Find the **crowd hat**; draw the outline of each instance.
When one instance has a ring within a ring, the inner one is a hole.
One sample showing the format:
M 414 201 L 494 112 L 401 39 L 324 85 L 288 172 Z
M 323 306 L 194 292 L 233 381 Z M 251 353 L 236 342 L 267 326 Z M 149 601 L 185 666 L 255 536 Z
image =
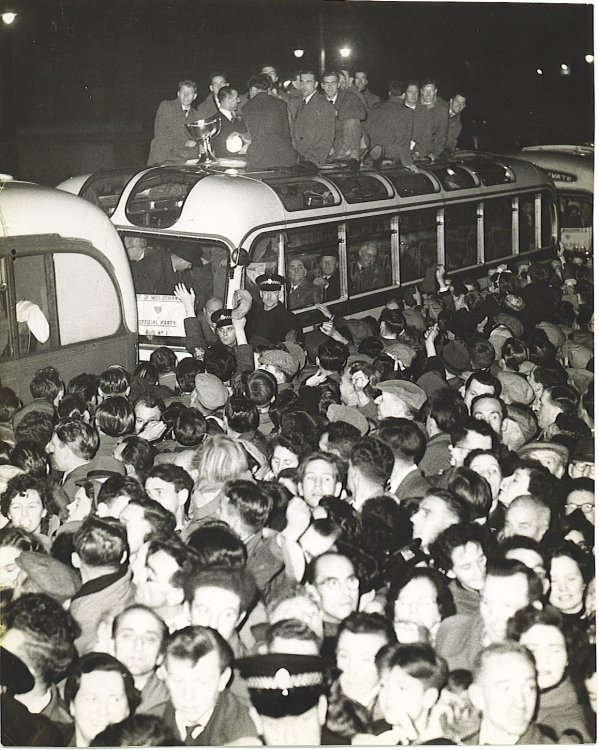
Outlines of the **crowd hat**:
M 73 597 L 81 587 L 81 581 L 75 570 L 47 554 L 30 551 L 23 551 L 16 560 L 16 564 L 27 574 L 29 581 L 34 585 L 29 587 L 30 592 L 34 586 L 37 591 L 50 595 L 62 603 Z
M 261 291 L 277 291 L 281 289 L 285 282 L 285 278 L 280 275 L 275 273 L 266 273 L 256 277 L 256 283 L 259 287 Z
M 503 302 L 506 309 L 511 311 L 518 312 L 522 312 L 525 307 L 525 303 L 524 299 L 520 296 L 515 294 L 507 294 Z
M 211 321 L 215 324 L 216 328 L 220 328 L 232 325 L 232 310 L 227 308 L 223 308 L 214 312 L 211 316 Z
M 507 407 L 507 418 L 517 423 L 522 433 L 525 443 L 531 440 L 537 435 L 538 429 L 538 424 L 534 413 L 528 409 L 517 409 L 512 405 L 510 403 Z
M 540 451 L 551 452 L 557 455 L 564 465 L 567 463 L 569 458 L 569 450 L 563 445 L 558 443 L 548 442 L 540 442 L 539 441 L 529 443 L 521 447 L 518 451 L 519 458 L 534 458 L 534 454 L 540 452 Z
M 594 381 L 594 374 L 586 369 L 576 368 L 567 368 L 568 378 L 568 384 L 572 385 L 580 395 L 585 394 L 592 385 Z
M 362 436 L 366 435 L 369 431 L 370 426 L 366 417 L 356 408 L 338 404 L 330 404 L 327 410 L 326 416 L 329 422 L 345 422 L 357 428 Z
M 206 409 L 212 411 L 221 407 L 227 402 L 229 394 L 227 389 L 221 380 L 213 374 L 207 373 L 200 373 L 195 376 L 195 400 Z
M 323 661 L 320 656 L 275 653 L 277 654 L 265 654 L 243 658 L 235 662 L 248 687 L 252 704 L 259 714 L 275 718 L 281 718 L 285 716 L 300 716 L 315 706 L 324 691 Z
M 235 291 L 234 298 L 234 307 L 232 311 L 232 319 L 240 319 L 246 316 L 252 305 L 252 297 L 249 291 L 240 289 Z
M 495 315 L 493 319 L 497 324 L 504 326 L 509 329 L 515 338 L 521 338 L 524 333 L 524 326 L 521 320 L 514 315 L 502 312 Z
M 398 342 L 384 348 L 385 353 L 394 359 L 399 360 L 405 369 L 411 366 L 416 356 L 416 352 L 415 349 L 407 344 L 400 342 Z
M 459 341 L 455 340 L 447 343 L 441 350 L 439 354 L 439 358 L 447 371 L 457 376 L 464 372 L 470 365 L 470 355 L 467 346 Z
M 499 371 L 496 376 L 502 385 L 501 397 L 505 404 L 517 403 L 529 405 L 534 401 L 534 393 L 526 378 L 519 374 L 511 371 Z
M 439 372 L 431 370 L 424 373 L 417 379 L 417 385 L 423 389 L 429 398 L 433 396 L 438 392 L 448 387 L 447 381 L 442 376 Z
M 290 341 L 284 341 L 283 345 L 288 352 L 296 359 L 299 365 L 299 370 L 301 370 L 305 367 L 307 356 L 305 351 L 300 345 Z
M 593 350 L 582 344 L 575 344 L 569 349 L 568 360 L 569 366 L 573 368 L 578 368 L 585 369 L 590 361 L 593 357 Z
M 427 400 L 427 396 L 425 391 L 417 385 L 409 381 L 394 380 L 380 381 L 376 386 L 381 392 L 386 392 L 402 400 L 409 406 L 417 410 L 419 410 Z
M 293 377 L 299 370 L 299 361 L 287 350 L 274 349 L 263 352 L 259 358 L 259 363 L 269 365 L 276 367 L 289 377 Z
M 554 347 L 559 348 L 563 345 L 566 340 L 566 336 L 562 329 L 557 325 L 553 323 L 545 321 L 537 323 L 536 328 L 544 331 L 549 341 Z

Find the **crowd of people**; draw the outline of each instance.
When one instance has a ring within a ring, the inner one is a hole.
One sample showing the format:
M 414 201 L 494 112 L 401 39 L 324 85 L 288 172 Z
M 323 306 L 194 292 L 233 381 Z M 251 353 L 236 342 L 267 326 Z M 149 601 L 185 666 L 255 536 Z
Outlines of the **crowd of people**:
M 160 346 L 132 373 L 109 361 L 103 373 L 81 373 L 65 383 L 53 366 L 40 369 L 30 382 L 32 400 L 24 406 L 10 388 L 0 387 L 0 584 L 2 623 L 2 744 L 57 746 L 407 744 L 494 744 L 583 743 L 595 740 L 596 682 L 594 552 L 594 407 L 593 290 L 591 260 L 568 253 L 548 262 L 496 267 L 485 279 L 450 280 L 442 266 L 431 267 L 423 283 L 399 290 L 376 317 L 336 318 L 320 303 L 321 325 L 307 333 L 280 300 L 284 279 L 273 272 L 256 278 L 256 295 L 237 291 L 233 310 L 213 296 L 199 306 L 193 290 L 179 282 L 175 291 L 185 307 L 187 357 Z
M 368 89 L 368 74 L 363 70 L 351 71 L 347 69 L 325 71 L 321 79 L 314 70 L 296 71 L 286 85 L 281 84 L 276 67 L 266 65 L 248 80 L 247 93 L 241 94 L 229 84 L 225 72 L 212 72 L 209 77 L 209 93 L 196 109 L 193 105 L 198 95 L 198 83 L 189 79 L 179 80 L 176 99 L 160 103 L 156 116 L 148 164 L 183 163 L 198 156 L 198 146 L 186 126 L 199 120 L 218 119 L 219 125 L 211 146 L 217 159 L 246 155 L 249 168 L 260 170 L 297 165 L 307 172 L 316 171 L 326 163 L 341 162 L 356 170 L 362 161 L 370 166 L 392 162 L 417 172 L 416 161 L 434 161 L 451 157 L 455 152 L 462 128 L 461 113 L 467 104 L 463 89 L 455 89 L 448 101 L 439 97 L 435 79 L 390 81 L 385 102 Z

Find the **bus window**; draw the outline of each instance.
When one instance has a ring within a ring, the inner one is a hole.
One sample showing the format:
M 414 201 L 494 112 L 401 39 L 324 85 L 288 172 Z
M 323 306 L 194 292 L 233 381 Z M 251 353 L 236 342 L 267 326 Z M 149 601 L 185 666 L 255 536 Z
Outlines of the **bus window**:
M 533 194 L 528 194 L 519 196 L 519 211 L 518 215 L 519 229 L 519 252 L 522 253 L 536 249 L 535 234 L 535 199 Z
M 436 210 L 432 208 L 406 212 L 401 214 L 400 244 L 400 278 L 402 282 L 411 281 L 424 277 L 427 268 L 437 263 L 438 252 L 437 245 Z
M 477 261 L 477 203 L 462 203 L 447 206 L 444 213 L 445 221 L 445 265 L 448 271 L 451 271 L 475 265 Z
M 440 182 L 444 190 L 448 191 L 452 191 L 477 187 L 478 183 L 478 179 L 473 176 L 466 168 L 456 165 L 450 166 L 429 167 L 429 171 L 431 171 Z
M 490 199 L 484 202 L 484 235 L 485 261 L 492 261 L 512 255 L 512 201 L 510 197 Z
M 115 209 L 121 194 L 125 186 L 136 172 L 131 170 L 121 171 L 111 170 L 109 171 L 100 171 L 91 176 L 83 186 L 80 192 L 81 197 L 98 206 L 102 209 L 107 216 L 111 216 Z
M 366 174 L 360 174 L 347 176 L 340 175 L 328 176 L 341 191 L 348 204 L 384 200 L 393 197 L 389 193 L 387 188 L 383 182 L 375 176 Z
M 592 198 L 579 194 L 565 194 L 561 193 L 559 197 L 560 227 L 569 229 L 578 228 L 586 228 L 592 226 Z
M 354 295 L 387 287 L 392 284 L 392 240 L 391 217 L 387 216 L 367 218 L 347 221 L 348 275 L 350 294 Z
M 541 196 L 541 247 L 548 247 L 557 243 L 557 238 L 554 232 L 554 203 L 551 194 L 542 191 Z
M 338 224 L 325 224 L 288 230 L 286 238 L 286 261 L 285 276 L 287 283 L 287 301 L 289 309 L 296 310 L 313 305 L 318 302 L 329 302 L 340 298 L 339 269 L 339 251 Z M 332 279 L 323 283 L 323 272 Z
M 286 178 L 264 178 L 264 183 L 269 185 L 277 194 L 288 212 L 336 205 L 340 203 L 339 197 L 333 193 L 326 183 L 318 178 L 284 177 Z
M 186 199 L 194 185 L 206 176 L 206 174 L 180 168 L 164 168 L 151 170 L 140 178 L 128 198 L 125 209 L 127 218 L 135 226 L 163 228 L 169 227 L 176 223 L 180 216 Z

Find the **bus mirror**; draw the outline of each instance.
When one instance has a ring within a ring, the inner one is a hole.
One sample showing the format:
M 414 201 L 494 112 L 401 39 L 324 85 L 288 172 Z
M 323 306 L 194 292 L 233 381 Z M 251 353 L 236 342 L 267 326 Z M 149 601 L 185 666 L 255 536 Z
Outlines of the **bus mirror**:
M 245 267 L 249 266 L 250 261 L 248 251 L 242 248 L 237 248 L 239 249 L 234 250 L 231 257 L 232 265 L 237 266 Z

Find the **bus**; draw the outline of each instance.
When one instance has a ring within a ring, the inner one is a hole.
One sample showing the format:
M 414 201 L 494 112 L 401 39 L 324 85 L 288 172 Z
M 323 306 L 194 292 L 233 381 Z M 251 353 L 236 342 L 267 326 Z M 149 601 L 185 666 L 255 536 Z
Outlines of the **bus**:
M 594 147 L 575 145 L 540 145 L 523 148 L 516 156 L 530 161 L 544 170 L 554 182 L 558 196 L 560 240 L 567 251 L 576 248 L 592 253 L 592 234 L 594 179 Z
M 335 316 L 361 316 L 377 311 L 402 288 L 420 282 L 429 268 L 442 263 L 451 277 L 484 277 L 489 268 L 505 263 L 551 257 L 557 246 L 557 200 L 554 184 L 544 172 L 526 160 L 464 151 L 451 163 L 420 165 L 418 173 L 396 166 L 361 170 L 356 174 L 340 166 L 325 166 L 315 175 L 300 174 L 294 169 L 253 172 L 239 168 L 184 165 L 149 167 L 134 174 L 116 170 L 72 179 L 60 185 L 99 206 L 108 215 L 126 244 L 144 243 L 152 260 L 143 275 L 136 272 L 141 343 L 144 349 L 166 344 L 184 351 L 182 304 L 162 282 L 172 266 L 163 259 L 174 256 L 191 260 L 198 305 L 213 293 L 231 306 L 235 290 L 245 288 L 257 296 L 255 279 L 264 272 L 276 272 L 288 279 L 290 266 L 300 260 L 312 294 L 294 300 L 288 288 L 281 291 L 282 298 L 307 329 L 323 321 L 316 305 L 324 301 Z M 324 296 L 322 280 L 323 258 L 327 258 L 338 276 L 333 299 Z M 375 270 L 365 284 L 357 278 L 363 254 L 375 254 Z M 158 279 L 147 279 L 152 266 Z
M 136 301 L 128 259 L 118 233 L 102 211 L 80 198 L 55 189 L 17 181 L 3 175 L 0 179 L 0 377 L 2 385 L 12 388 L 26 404 L 31 398 L 28 385 L 38 368 L 53 365 L 65 382 L 82 371 L 98 374 L 112 364 L 120 364 L 132 371 L 136 364 L 137 322 Z

